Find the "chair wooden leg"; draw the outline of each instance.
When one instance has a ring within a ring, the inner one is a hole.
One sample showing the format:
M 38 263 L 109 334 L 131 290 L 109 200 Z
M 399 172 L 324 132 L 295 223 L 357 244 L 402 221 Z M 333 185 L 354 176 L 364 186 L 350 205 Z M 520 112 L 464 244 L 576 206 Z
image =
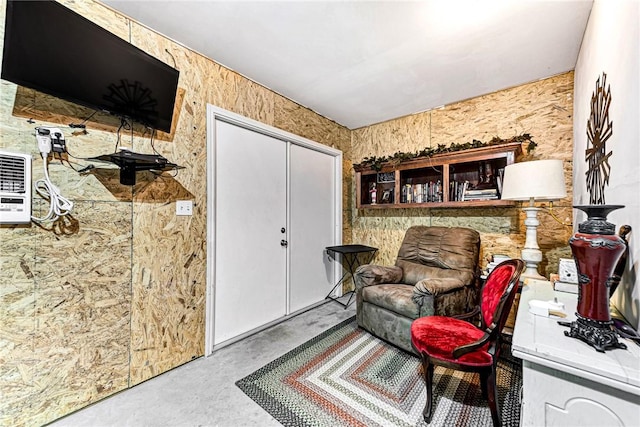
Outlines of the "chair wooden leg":
M 488 401 L 490 409 L 494 427 L 501 427 L 501 419 L 500 412 L 498 407 L 497 398 L 496 369 L 495 364 L 488 375 L 486 385 L 488 397 Z
M 423 417 L 426 423 L 430 423 L 433 413 L 432 414 L 433 406 L 433 400 L 432 385 L 433 381 L 434 365 L 430 363 L 428 357 L 422 355 L 422 361 L 425 381 L 426 391 L 426 401 L 425 406 L 423 410 Z
M 481 370 L 480 373 L 480 385 L 482 397 L 487 400 L 488 400 L 488 377 L 490 376 L 490 372 L 486 370 Z

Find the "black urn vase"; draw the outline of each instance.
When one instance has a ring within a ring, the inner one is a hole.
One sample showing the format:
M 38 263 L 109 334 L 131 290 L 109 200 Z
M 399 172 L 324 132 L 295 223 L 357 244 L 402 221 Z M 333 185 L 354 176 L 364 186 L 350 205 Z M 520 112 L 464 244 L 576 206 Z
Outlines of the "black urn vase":
M 583 211 L 588 215 L 588 219 L 578 225 L 578 232 L 570 238 L 569 242 L 577 268 L 579 286 L 578 293 L 577 320 L 570 324 L 570 331 L 565 331 L 565 335 L 580 339 L 591 345 L 598 351 L 603 352 L 608 349 L 621 348 L 626 348 L 626 344 L 618 342 L 617 335 L 612 327 L 609 304 L 612 284 L 616 282 L 613 277 L 614 270 L 626 247 L 625 241 L 615 234 L 615 226 L 607 221 L 607 216 L 610 212 L 625 207 L 621 205 L 578 205 L 573 207 Z

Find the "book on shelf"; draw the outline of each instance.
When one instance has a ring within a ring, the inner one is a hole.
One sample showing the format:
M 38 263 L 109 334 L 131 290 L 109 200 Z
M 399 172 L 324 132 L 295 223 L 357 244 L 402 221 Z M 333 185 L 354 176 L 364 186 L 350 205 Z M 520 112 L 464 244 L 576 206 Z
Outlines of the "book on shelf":
M 489 188 L 487 189 L 468 189 L 465 191 L 463 201 L 482 200 L 493 200 L 499 198 L 497 188 Z
M 465 193 L 465 195 L 469 196 L 488 195 L 496 195 L 497 193 L 497 189 L 495 188 L 491 188 L 487 189 L 468 189 Z
M 407 183 L 402 186 L 402 190 L 400 203 L 435 203 L 443 201 L 443 192 L 441 180 L 434 181 L 430 181 L 423 183 L 412 183 L 410 179 L 407 179 Z
M 499 167 L 498 172 L 496 179 L 496 183 L 498 188 L 498 192 L 501 198 L 502 192 L 503 181 L 504 173 L 505 168 L 500 168 Z
M 451 181 L 449 191 L 449 201 L 463 201 L 465 192 L 469 184 L 469 181 Z
M 500 198 L 497 196 L 466 196 L 463 201 L 471 201 L 490 200 L 497 200 Z
M 469 181 L 464 181 L 461 185 L 459 198 L 456 200 L 463 201 L 465 200 L 465 194 L 467 190 L 469 183 Z

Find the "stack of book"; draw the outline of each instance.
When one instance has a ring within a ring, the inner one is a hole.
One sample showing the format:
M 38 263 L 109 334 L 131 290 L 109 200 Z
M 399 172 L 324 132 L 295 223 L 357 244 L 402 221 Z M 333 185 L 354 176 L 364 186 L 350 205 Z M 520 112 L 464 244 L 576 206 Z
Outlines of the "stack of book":
M 492 200 L 499 199 L 498 191 L 497 188 L 489 188 L 487 189 L 466 189 L 463 196 L 463 201 L 484 200 Z
M 556 291 L 569 293 L 578 294 L 579 290 L 578 291 L 579 286 L 578 283 L 568 282 L 560 280 L 559 275 L 557 274 L 550 274 L 550 281 L 553 285 L 554 290 Z
M 578 294 L 578 277 L 575 262 L 573 259 L 561 258 L 559 260 L 559 271 L 557 275 L 551 275 L 551 280 L 556 291 L 572 293 Z
M 491 273 L 496 266 L 506 260 L 512 259 L 509 256 L 500 254 L 496 254 L 492 256 L 492 261 L 490 261 L 487 265 L 486 270 L 486 274 L 483 275 L 485 279 L 490 273 Z
M 554 290 L 561 292 L 564 292 L 576 294 L 578 293 L 578 283 L 565 282 L 558 280 L 553 282 Z

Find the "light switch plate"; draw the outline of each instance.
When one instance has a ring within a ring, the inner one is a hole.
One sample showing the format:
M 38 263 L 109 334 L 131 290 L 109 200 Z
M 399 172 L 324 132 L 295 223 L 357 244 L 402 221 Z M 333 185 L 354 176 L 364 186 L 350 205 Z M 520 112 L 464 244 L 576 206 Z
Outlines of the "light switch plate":
M 190 200 L 180 200 L 176 201 L 176 215 L 181 216 L 191 216 L 193 213 L 193 202 Z

